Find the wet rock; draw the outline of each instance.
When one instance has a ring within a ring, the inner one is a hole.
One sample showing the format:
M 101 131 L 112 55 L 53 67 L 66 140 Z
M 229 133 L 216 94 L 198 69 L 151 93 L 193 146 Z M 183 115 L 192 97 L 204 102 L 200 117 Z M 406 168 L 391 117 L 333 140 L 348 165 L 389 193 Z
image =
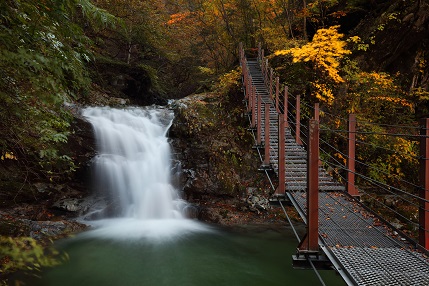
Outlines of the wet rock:
M 247 188 L 246 192 L 247 194 L 246 202 L 248 205 L 249 210 L 253 211 L 254 212 L 260 213 L 260 211 L 266 211 L 270 209 L 271 208 L 269 202 L 269 200 L 263 196 L 258 194 L 256 194 L 256 188 Z
M 65 198 L 59 200 L 53 204 L 53 207 L 56 208 L 67 211 L 74 212 L 78 212 L 83 211 L 85 207 L 82 203 L 84 202 L 84 200 L 75 198 Z

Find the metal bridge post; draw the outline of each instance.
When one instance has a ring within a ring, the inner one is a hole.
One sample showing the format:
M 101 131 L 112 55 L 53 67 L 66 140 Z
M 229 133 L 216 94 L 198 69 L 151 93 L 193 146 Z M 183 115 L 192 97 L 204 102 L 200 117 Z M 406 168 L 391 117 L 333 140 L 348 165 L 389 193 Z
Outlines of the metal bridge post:
M 319 103 L 315 103 L 314 106 L 314 119 L 318 122 L 320 123 L 320 112 Z M 318 163 L 320 167 L 321 165 L 322 167 L 322 162 L 319 157 Z
M 284 113 L 285 123 L 285 127 L 289 127 L 288 120 L 288 86 L 285 86 L 284 93 Z
M 355 164 L 356 142 L 356 114 L 349 114 L 348 125 L 348 141 L 347 164 L 347 184 L 346 188 L 348 193 L 353 196 L 359 196 L 358 191 L 355 185 Z
M 254 85 L 250 84 L 249 89 L 249 93 L 250 94 L 246 95 L 247 102 L 248 100 L 247 108 L 247 112 L 250 113 L 251 113 L 252 107 L 253 91 L 253 86 Z
M 268 70 L 269 66 L 268 59 L 265 59 L 265 67 L 264 76 L 265 74 L 264 81 L 265 85 L 268 89 Z
M 270 68 L 269 84 L 269 97 L 271 101 L 273 98 L 273 68 Z
M 319 205 L 319 122 L 312 118 L 309 123 L 308 147 L 307 156 L 307 222 L 307 232 L 305 237 L 301 241 L 298 247 L 298 254 L 315 254 L 319 252 L 318 238 L 319 226 L 319 217 L 318 213 Z
M 276 84 L 275 99 L 276 112 L 279 113 L 279 77 L 276 77 Z
M 252 86 L 252 101 L 251 105 L 252 111 L 251 109 L 252 115 L 252 121 L 251 128 L 255 128 L 257 123 L 256 120 L 256 116 L 257 100 L 257 96 L 256 87 L 254 86 Z
M 265 150 L 264 156 L 264 160 L 261 169 L 265 170 L 267 169 L 271 169 L 270 160 L 270 107 L 271 103 L 265 103 L 264 106 L 264 116 L 265 120 L 264 125 L 264 152 Z
M 251 127 L 254 128 L 256 128 L 256 111 L 257 105 L 256 92 L 256 88 L 253 84 L 252 86 L 252 123 Z
M 278 122 L 279 127 L 278 134 L 278 153 L 279 151 L 278 158 L 278 186 L 274 194 L 274 196 L 285 196 L 285 185 L 286 181 L 285 176 L 286 176 L 285 169 L 285 118 L 284 114 L 280 113 L 278 116 Z
M 265 85 L 265 65 L 264 50 L 262 50 L 261 53 L 261 59 L 260 66 L 264 82 Z
M 257 132 L 257 146 L 255 147 L 260 147 L 262 143 L 261 138 L 261 128 L 262 120 L 261 116 L 262 102 L 262 97 L 259 93 L 259 95 L 257 95 Z
M 298 145 L 302 145 L 302 143 L 300 135 L 300 115 L 300 95 L 297 95 L 296 100 L 296 121 L 295 132 L 296 142 Z
M 243 63 L 244 64 L 243 67 L 244 82 L 245 86 L 245 92 L 246 92 L 245 96 L 246 100 L 248 98 L 250 93 L 249 88 L 250 87 L 249 72 L 246 65 Z
M 243 44 L 241 41 L 239 44 L 239 56 L 240 64 L 243 68 L 244 51 Z
M 319 121 L 320 117 L 320 112 L 319 103 L 315 103 L 314 106 L 314 119 L 318 121 Z
M 420 200 L 419 213 L 419 244 L 425 248 L 425 249 L 429 250 L 429 188 L 429 118 L 425 118 L 421 120 L 422 127 L 420 133 L 421 137 L 420 146 L 420 177 L 421 187 L 419 193 Z

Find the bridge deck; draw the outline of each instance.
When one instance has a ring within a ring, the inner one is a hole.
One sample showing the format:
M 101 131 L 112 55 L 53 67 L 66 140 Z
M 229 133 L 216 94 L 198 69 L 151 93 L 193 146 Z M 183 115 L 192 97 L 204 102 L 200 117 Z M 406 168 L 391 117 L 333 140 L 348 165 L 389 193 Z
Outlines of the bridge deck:
M 413 249 L 413 247 L 392 228 L 380 222 L 378 218 L 367 210 L 357 201 L 346 194 L 344 186 L 333 179 L 321 166 L 319 172 L 319 244 L 321 248 L 347 283 L 351 285 L 429 285 L 429 265 L 427 257 Z M 284 175 L 286 179 L 286 194 L 294 205 L 305 222 L 306 220 L 306 188 L 307 154 L 305 148 L 297 144 L 288 127 L 286 133 L 286 168 Z M 278 173 L 278 116 L 273 103 L 270 109 L 270 163 L 277 175 L 283 175 Z M 258 61 L 249 59 L 247 63 L 253 83 L 256 87 L 256 93 L 262 95 L 262 102 L 272 102 L 268 92 L 263 82 L 263 77 Z M 264 108 L 262 108 L 261 120 L 264 127 Z M 262 139 L 265 134 L 262 127 Z

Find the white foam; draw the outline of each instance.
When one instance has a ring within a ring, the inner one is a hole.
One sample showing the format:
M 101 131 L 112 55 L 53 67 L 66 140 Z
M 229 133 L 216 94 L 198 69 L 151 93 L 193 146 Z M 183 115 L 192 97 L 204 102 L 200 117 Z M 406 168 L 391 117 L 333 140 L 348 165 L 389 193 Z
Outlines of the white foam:
M 99 151 L 99 155 L 95 157 L 93 163 L 95 171 L 94 184 L 97 188 L 97 192 L 107 193 L 114 199 L 120 210 L 119 218 L 113 219 L 107 219 L 91 222 L 95 228 L 86 235 L 118 239 L 152 239 L 156 240 L 169 239 L 189 233 L 208 231 L 208 227 L 194 220 L 186 219 L 184 213 L 187 203 L 179 197 L 177 190 L 171 184 L 171 150 L 166 134 L 173 121 L 173 112 L 169 110 L 156 108 L 149 109 L 139 108 L 116 109 L 105 107 L 91 107 L 83 110 L 83 114 L 93 125 Z
M 155 241 L 160 242 L 168 240 L 173 240 L 187 236 L 196 233 L 215 231 L 207 225 L 191 219 L 148 219 L 144 220 L 131 218 L 118 218 L 116 219 L 107 219 L 90 222 L 94 229 L 89 231 L 82 235 L 82 237 L 90 237 L 103 238 L 115 240 L 138 241 Z

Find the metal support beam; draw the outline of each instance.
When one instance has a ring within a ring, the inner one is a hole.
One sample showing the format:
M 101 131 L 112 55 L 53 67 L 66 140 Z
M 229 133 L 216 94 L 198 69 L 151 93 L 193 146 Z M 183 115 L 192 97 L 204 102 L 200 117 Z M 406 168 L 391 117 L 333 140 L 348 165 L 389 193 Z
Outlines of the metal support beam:
M 421 187 L 419 193 L 420 200 L 419 209 L 419 244 L 426 249 L 429 250 L 429 187 L 429 118 L 425 118 L 421 120 L 421 126 L 422 124 L 420 135 L 421 135 L 420 148 L 420 177 Z
M 241 41 L 239 44 L 239 54 L 240 60 L 240 64 L 243 68 L 243 64 L 242 66 L 243 63 L 244 57 L 244 51 L 243 44 Z
M 262 109 L 262 97 L 259 93 L 256 98 L 257 98 L 257 119 L 257 146 L 255 147 L 261 147 L 262 141 L 261 139 L 262 117 L 261 113 Z
M 296 121 L 295 132 L 296 142 L 298 145 L 302 145 L 302 143 L 300 133 L 301 132 L 300 129 L 300 95 L 297 95 L 296 100 Z
M 289 127 L 288 118 L 288 86 L 285 86 L 284 93 L 284 111 L 285 123 L 285 127 Z
M 249 72 L 247 66 L 244 62 L 243 71 L 243 76 L 245 88 L 245 98 L 248 99 L 250 92 L 250 77 Z
M 260 168 L 261 169 L 263 170 L 272 169 L 270 162 L 270 107 L 271 103 L 264 103 L 264 154 L 264 159 L 263 163 Z
M 280 113 L 278 116 L 279 127 L 278 132 L 278 186 L 274 194 L 274 196 L 285 196 L 285 188 L 286 180 L 285 175 L 286 177 L 285 168 L 285 115 Z
M 319 121 L 320 117 L 320 112 L 319 103 L 315 103 L 314 106 L 314 119 L 317 121 Z
M 270 68 L 269 83 L 269 87 L 268 85 L 269 91 L 269 97 L 271 101 L 273 98 L 273 68 Z
M 268 59 L 265 59 L 265 63 L 264 68 L 265 68 L 264 75 L 264 82 L 266 87 L 268 87 L 268 70 L 269 66 Z
M 356 114 L 349 114 L 348 125 L 348 140 L 347 163 L 347 184 L 346 188 L 348 193 L 353 196 L 359 196 L 359 193 L 355 185 L 355 164 L 356 142 Z
M 252 107 L 253 91 L 253 85 L 251 84 L 249 84 L 249 94 L 246 94 L 246 97 L 245 97 L 248 103 L 247 106 L 247 112 L 250 113 L 252 112 Z
M 257 102 L 257 96 L 256 87 L 254 86 L 252 86 L 252 101 L 251 105 L 252 111 L 251 109 L 252 115 L 252 121 L 251 128 L 256 128 L 257 122 L 256 114 Z
M 277 113 L 281 112 L 279 110 L 279 77 L 276 77 L 275 82 L 275 101 L 276 111 Z
M 307 163 L 307 224 L 307 232 L 305 236 L 301 241 L 298 247 L 297 255 L 304 254 L 312 254 L 319 253 L 318 237 L 319 227 L 318 215 L 319 201 L 319 126 L 319 122 L 313 119 L 311 119 L 309 123 L 308 148 L 307 154 L 308 158 Z

